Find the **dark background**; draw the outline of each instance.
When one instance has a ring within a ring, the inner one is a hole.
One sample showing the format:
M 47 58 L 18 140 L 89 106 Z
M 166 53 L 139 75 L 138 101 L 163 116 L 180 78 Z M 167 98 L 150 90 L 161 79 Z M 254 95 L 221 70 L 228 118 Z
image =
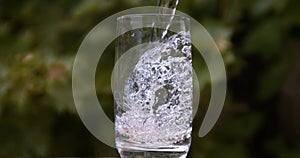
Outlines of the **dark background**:
M 197 75 L 202 77 L 200 84 L 201 88 L 200 108 L 194 122 L 193 140 L 189 157 L 217 158 L 221 157 L 238 158 L 296 158 L 300 157 L 300 37 L 300 0 L 181 0 L 178 9 L 190 15 L 199 21 L 209 32 L 213 37 L 223 55 L 227 71 L 228 85 L 226 101 L 221 117 L 213 130 L 205 138 L 198 138 L 197 133 L 209 102 L 210 94 L 210 86 L 209 75 L 201 57 L 196 52 L 193 61 L 204 65 L 197 68 Z M 137 6 L 156 5 L 156 0 L 53 0 L 49 1 L 35 0 L 0 0 L 0 157 L 49 157 L 63 156 L 86 157 L 118 157 L 117 151 L 103 144 L 90 134 L 81 121 L 76 111 L 72 97 L 71 82 L 72 65 L 80 44 L 89 31 L 102 20 L 117 12 Z M 97 72 L 96 78 L 97 94 L 108 116 L 113 119 L 113 99 L 110 88 L 110 75 L 113 64 L 113 45 L 106 50 L 103 58 L 99 62 L 99 66 L 108 68 Z

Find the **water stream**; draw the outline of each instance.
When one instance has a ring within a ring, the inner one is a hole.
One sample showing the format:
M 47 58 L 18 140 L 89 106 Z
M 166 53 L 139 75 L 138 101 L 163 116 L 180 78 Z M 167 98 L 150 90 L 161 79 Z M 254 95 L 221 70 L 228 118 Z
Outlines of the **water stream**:
M 171 14 L 171 16 L 169 22 L 163 32 L 160 32 L 158 28 L 156 28 L 156 24 L 154 22 L 153 24 L 153 28 L 151 40 L 152 42 L 156 41 L 160 41 L 164 40 L 167 34 L 173 20 L 176 12 L 179 1 L 180 0 L 158 0 L 157 6 L 160 7 L 158 11 L 158 14 L 164 15 L 165 14 Z M 171 13 L 170 11 L 171 8 Z

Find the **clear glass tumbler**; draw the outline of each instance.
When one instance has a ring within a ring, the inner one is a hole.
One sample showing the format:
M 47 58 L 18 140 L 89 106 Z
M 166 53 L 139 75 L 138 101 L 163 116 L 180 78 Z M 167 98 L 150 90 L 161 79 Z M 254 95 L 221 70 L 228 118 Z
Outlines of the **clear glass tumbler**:
M 178 16 L 155 14 L 137 14 L 121 16 L 117 20 L 117 32 L 121 33 L 116 42 L 116 47 L 114 76 L 115 116 L 115 139 L 117 148 L 122 158 L 125 157 L 186 157 L 191 143 L 192 121 L 193 82 L 191 45 L 190 38 L 190 23 L 189 18 Z

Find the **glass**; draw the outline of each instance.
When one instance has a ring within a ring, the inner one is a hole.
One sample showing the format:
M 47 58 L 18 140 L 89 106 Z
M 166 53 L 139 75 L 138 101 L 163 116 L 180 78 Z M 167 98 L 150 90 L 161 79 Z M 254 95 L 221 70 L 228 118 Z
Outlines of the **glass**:
M 190 40 L 190 22 L 188 18 L 179 16 L 156 14 L 137 14 L 124 16 L 117 18 L 117 32 L 122 34 L 117 38 L 115 58 L 116 63 L 113 76 L 114 80 L 115 112 L 115 138 L 116 146 L 122 158 L 127 157 L 186 157 L 191 143 L 193 86 L 191 45 Z

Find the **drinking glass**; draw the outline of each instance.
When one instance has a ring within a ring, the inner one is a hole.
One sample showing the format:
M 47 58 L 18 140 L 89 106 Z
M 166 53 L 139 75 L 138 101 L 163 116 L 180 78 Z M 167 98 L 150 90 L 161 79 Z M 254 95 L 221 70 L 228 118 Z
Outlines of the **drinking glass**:
M 191 143 L 192 121 L 193 82 L 192 71 L 192 60 L 190 36 L 190 20 L 186 17 L 164 14 L 137 14 L 121 16 L 117 20 L 117 32 L 121 34 L 117 39 L 116 44 L 115 63 L 113 78 L 115 102 L 115 141 L 118 151 L 122 157 L 186 157 Z

